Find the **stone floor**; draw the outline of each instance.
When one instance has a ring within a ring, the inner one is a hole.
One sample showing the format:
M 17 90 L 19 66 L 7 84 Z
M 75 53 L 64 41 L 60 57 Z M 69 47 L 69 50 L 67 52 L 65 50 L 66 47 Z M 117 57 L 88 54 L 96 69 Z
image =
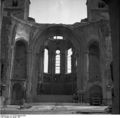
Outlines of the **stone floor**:
M 106 114 L 105 109 L 108 107 L 106 106 L 89 106 L 88 104 L 72 103 L 38 103 L 34 104 L 36 103 L 32 104 L 33 103 L 29 104 L 25 104 L 24 107 L 20 108 L 20 106 L 16 105 L 8 105 L 4 107 L 1 107 L 1 113 L 4 114 Z

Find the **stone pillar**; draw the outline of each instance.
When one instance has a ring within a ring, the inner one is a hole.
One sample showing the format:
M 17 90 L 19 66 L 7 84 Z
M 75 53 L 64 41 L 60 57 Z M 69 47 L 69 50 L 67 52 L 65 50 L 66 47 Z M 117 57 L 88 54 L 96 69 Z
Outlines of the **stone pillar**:
M 82 92 L 86 90 L 87 88 L 88 81 L 89 77 L 89 55 L 88 50 L 87 52 L 84 48 L 84 52 L 82 57 L 80 58 L 82 58 L 81 62 L 82 60 L 81 64 L 82 62 L 81 66 L 82 74 L 81 73 L 82 78 L 81 82 L 82 80 L 83 91 Z
M 112 112 L 114 114 L 120 114 L 120 55 L 119 57 L 120 53 L 120 9 L 119 5 L 120 1 L 118 0 L 111 0 L 109 4 L 110 17 L 111 31 L 112 41 L 113 57 L 113 83 L 114 88 L 113 92 L 114 90 L 113 97 Z
M 85 88 L 84 91 L 85 92 L 84 95 L 85 102 L 87 102 L 88 104 L 89 100 L 88 101 L 89 97 L 88 92 L 89 88 L 88 90 L 89 82 L 89 51 L 87 49 L 86 54 L 86 79 L 84 83 Z
M 11 101 L 12 89 L 12 82 L 11 81 L 13 77 L 14 69 L 13 71 L 14 67 L 14 53 L 15 49 L 14 51 L 14 46 L 11 46 L 11 47 L 10 51 L 11 49 L 10 54 L 11 52 L 10 57 L 11 57 L 10 62 L 9 70 L 9 74 L 8 78 L 6 82 L 7 86 L 6 87 L 6 96 L 8 99 L 8 104 L 11 104 L 12 99 Z
M 15 35 L 16 31 L 15 33 L 16 27 L 16 25 L 12 25 L 12 26 L 9 36 L 10 44 L 9 42 L 8 55 L 8 61 L 7 59 L 8 63 L 8 67 L 6 69 L 7 73 L 6 71 L 6 77 L 5 81 L 6 85 L 4 93 L 4 95 L 7 99 L 7 104 L 11 104 L 12 100 L 11 99 L 12 95 L 11 97 L 12 91 L 12 81 L 11 80 L 13 79 L 14 65 L 14 59 L 15 47 L 14 43 L 15 45 Z
M 1 37 L 1 30 L 2 30 L 2 18 L 3 18 L 3 0 L 0 0 L 0 91 L 1 93 L 0 94 L 2 94 L 2 82 L 1 82 L 1 60 L 2 60 L 2 55 L 1 55 L 1 41 L 2 41 L 2 37 Z M 0 96 L 1 96 L 1 95 Z
M 52 51 L 50 49 L 48 52 L 48 58 L 49 56 L 48 61 L 48 73 L 52 74 L 52 65 L 53 67 L 52 62 Z
M 27 55 L 28 55 L 27 60 L 27 72 L 28 74 L 27 79 L 26 90 L 27 88 L 26 92 L 27 102 L 31 102 L 32 101 L 31 96 L 31 90 L 32 82 L 31 84 L 32 78 L 32 67 L 33 69 L 32 64 L 32 56 L 33 58 L 32 54 L 32 50 L 28 50 Z
M 38 70 L 39 72 L 39 62 L 40 60 L 39 55 L 41 54 L 37 54 L 32 51 L 34 50 L 29 49 L 27 53 L 28 53 L 27 56 L 28 54 L 27 65 L 27 71 L 28 75 L 27 80 L 27 93 L 26 91 L 27 98 L 27 102 L 32 102 L 34 96 L 35 98 L 36 95 L 36 91 L 37 93 L 36 87 L 37 89 L 38 75 L 39 77 L 38 73 L 39 74 Z M 45 54 L 43 52 L 43 51 L 41 53 Z
M 39 72 L 41 81 L 43 81 L 44 68 L 44 50 L 42 49 L 39 54 L 39 70 L 40 68 Z
M 112 41 L 112 45 L 113 61 L 113 89 L 112 93 L 113 91 L 112 96 L 112 113 L 115 114 L 120 114 L 120 72 L 119 74 L 120 68 L 120 55 L 119 57 L 120 51 L 120 41 L 119 43 L 120 39 L 120 11 L 119 13 L 120 9 L 119 5 L 120 1 L 118 0 L 102 0 L 105 1 L 109 6 L 109 11 L 110 19 L 111 31 Z
M 38 85 L 38 78 L 39 78 L 39 53 L 34 54 L 33 75 L 32 75 L 32 81 L 31 82 L 32 82 L 32 100 L 34 102 L 34 99 L 36 99 L 37 98 L 37 85 Z M 43 71 L 41 73 L 42 74 L 42 79 L 43 79 Z M 43 54 L 42 54 L 43 55 Z M 42 64 L 43 65 L 43 64 Z M 42 70 L 43 70 L 43 69 Z
M 52 74 L 51 72 L 52 76 L 52 78 L 55 73 L 55 51 L 53 50 L 51 55 L 52 57 L 51 66 Z
M 73 53 L 71 57 L 71 62 L 72 68 L 71 66 L 72 73 L 74 73 L 75 75 L 76 71 L 76 58 L 75 51 L 73 49 Z
M 60 70 L 61 74 L 64 75 L 65 73 L 65 51 L 63 50 L 61 50 L 60 56 L 61 54 L 60 59 L 61 57 L 60 61 L 61 65 L 60 63 L 61 66 L 59 67 L 61 67 Z
M 80 86 L 82 92 L 83 88 L 84 90 L 84 86 L 83 83 L 84 85 L 83 79 L 85 79 L 84 76 L 85 78 L 84 73 L 85 63 L 84 65 L 85 61 L 85 55 L 83 51 L 82 54 L 80 56 L 80 71 L 81 69 L 80 74 L 80 81 L 81 85 L 80 83 L 81 88 Z
M 112 77 L 111 70 L 112 56 L 112 45 L 111 40 L 111 36 L 110 33 L 108 37 L 106 37 L 106 46 L 107 50 L 106 48 L 107 55 L 106 60 L 106 75 L 107 81 L 106 79 L 107 83 L 106 81 L 107 96 L 107 104 L 110 105 L 112 104 L 112 92 L 111 87 L 112 89 Z
M 86 72 L 87 79 L 86 82 L 87 80 L 86 84 L 86 88 L 88 83 L 89 77 L 89 51 L 87 51 L 86 54 Z
M 81 59 L 82 59 L 80 54 L 77 52 L 77 89 L 80 90 L 82 89 L 82 80 L 81 82 L 82 77 L 81 73 L 82 71 L 81 72 L 82 68 L 81 70 L 82 64 L 81 66 L 82 62 Z
M 102 81 L 102 90 L 103 100 L 102 101 L 104 105 L 108 105 L 106 104 L 107 102 L 107 96 L 106 83 L 107 77 L 105 75 L 106 71 L 105 73 L 106 69 L 106 67 L 105 54 L 104 55 L 105 51 L 104 50 L 100 50 L 102 51 L 100 52 L 104 54 L 101 54 L 100 65 L 100 74 L 101 72 L 100 76 Z M 104 49 L 104 47 L 101 48 Z M 104 43 L 105 43 L 105 42 L 104 41 Z
M 2 1 L 0 0 L 0 94 L 1 94 L 2 90 L 1 89 L 2 86 L 1 81 L 1 59 L 2 61 L 1 56 L 1 36 L 2 24 Z M 1 96 L 1 95 L 0 95 L 0 96 Z

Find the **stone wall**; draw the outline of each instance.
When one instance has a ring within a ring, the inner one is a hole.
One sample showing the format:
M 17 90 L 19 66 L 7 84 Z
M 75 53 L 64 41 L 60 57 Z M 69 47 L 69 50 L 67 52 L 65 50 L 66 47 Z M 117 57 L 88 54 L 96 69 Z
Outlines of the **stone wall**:
M 108 59 L 112 57 L 110 57 L 111 52 L 104 53 L 105 51 L 104 47 L 106 47 L 109 51 L 109 47 L 108 45 L 104 45 L 105 40 L 105 36 L 102 34 L 101 29 L 101 21 L 99 22 L 88 23 L 82 24 L 80 23 L 67 26 L 65 25 L 54 25 L 56 24 L 50 25 L 46 24 L 42 25 L 42 24 L 37 25 L 33 23 L 28 23 L 30 22 L 20 20 L 16 18 L 12 19 L 13 24 L 15 23 L 16 24 L 12 27 L 16 27 L 11 34 L 10 42 L 11 42 L 9 46 L 12 51 L 11 53 L 9 65 L 10 65 L 8 72 L 9 76 L 7 77 L 11 79 L 11 83 L 9 83 L 9 97 L 11 96 L 12 98 L 12 89 L 14 85 L 16 82 L 25 84 L 26 93 L 27 97 L 27 101 L 32 102 L 36 97 L 37 99 L 38 94 L 37 90 L 39 87 L 38 88 L 39 79 L 44 76 L 43 71 L 43 56 L 44 50 L 42 49 L 47 48 L 53 50 L 57 49 L 57 48 L 62 50 L 70 48 L 71 46 L 74 47 L 75 58 L 77 61 L 77 66 L 76 71 L 73 69 L 75 73 L 68 78 L 74 79 L 73 75 L 76 74 L 76 79 L 74 82 L 76 87 L 75 88 L 77 92 L 78 90 L 81 96 L 85 98 L 84 102 L 89 102 L 89 91 L 91 87 L 98 86 L 100 87 L 102 91 L 102 95 L 103 99 L 107 99 L 106 82 L 105 84 L 107 75 L 105 76 L 104 74 L 107 67 L 105 66 L 106 62 L 106 54 Z M 55 41 L 51 43 L 48 38 L 53 35 L 62 35 L 64 36 L 66 41 L 70 41 L 72 43 L 66 42 L 68 43 L 63 42 L 59 42 Z M 27 43 L 28 46 L 26 48 L 23 46 L 16 46 L 17 42 L 22 42 L 22 41 Z M 60 78 L 63 80 L 66 78 L 63 73 L 62 77 L 54 77 L 59 79 Z M 64 73 L 65 69 L 63 69 L 63 63 L 61 71 Z M 48 86 L 45 88 L 49 89 L 52 87 Z M 55 72 L 52 66 L 53 72 Z M 53 93 L 57 94 L 55 91 Z M 69 89 L 70 87 L 71 86 L 67 87 Z M 14 37 L 12 35 L 13 33 Z M 46 84 L 43 85 L 46 86 Z M 49 72 L 51 71 L 50 69 Z M 60 90 L 55 90 L 58 91 Z M 54 86 L 53 89 L 54 90 Z

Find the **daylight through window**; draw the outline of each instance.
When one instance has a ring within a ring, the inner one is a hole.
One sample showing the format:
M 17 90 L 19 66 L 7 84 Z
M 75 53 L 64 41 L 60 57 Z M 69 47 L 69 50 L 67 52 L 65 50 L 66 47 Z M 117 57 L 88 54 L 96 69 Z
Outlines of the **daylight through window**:
M 48 73 L 48 49 L 44 49 L 44 73 Z
M 55 73 L 58 74 L 60 73 L 60 50 L 56 50 L 55 63 Z
M 71 61 L 72 57 L 71 59 L 72 53 L 72 48 L 70 48 L 67 52 L 67 73 L 71 73 L 72 71 L 72 65 Z
M 53 36 L 53 39 L 58 40 L 63 40 L 63 36 Z

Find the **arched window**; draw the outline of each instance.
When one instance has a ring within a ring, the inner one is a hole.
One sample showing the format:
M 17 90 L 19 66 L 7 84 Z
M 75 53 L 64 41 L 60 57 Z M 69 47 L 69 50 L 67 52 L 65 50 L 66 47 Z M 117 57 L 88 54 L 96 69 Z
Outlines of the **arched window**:
M 64 40 L 64 37 L 62 36 L 55 36 L 57 35 L 54 36 L 48 39 L 53 40 Z
M 71 73 L 72 71 L 72 63 L 71 59 L 72 61 L 71 55 L 72 57 L 72 48 L 70 48 L 69 50 L 68 48 L 67 55 L 67 73 Z
M 99 44 L 96 42 L 95 42 L 89 46 L 89 54 L 95 56 L 99 59 Z
M 60 50 L 56 50 L 55 61 L 55 73 L 58 74 L 60 73 Z
M 19 6 L 18 5 L 18 0 L 13 0 L 12 2 L 12 6 L 15 7 Z
M 99 2 L 98 4 L 98 8 L 105 8 L 106 4 L 103 2 Z
M 44 73 L 48 73 L 48 49 L 44 49 Z
M 59 40 L 63 40 L 63 36 L 53 36 L 53 39 Z

